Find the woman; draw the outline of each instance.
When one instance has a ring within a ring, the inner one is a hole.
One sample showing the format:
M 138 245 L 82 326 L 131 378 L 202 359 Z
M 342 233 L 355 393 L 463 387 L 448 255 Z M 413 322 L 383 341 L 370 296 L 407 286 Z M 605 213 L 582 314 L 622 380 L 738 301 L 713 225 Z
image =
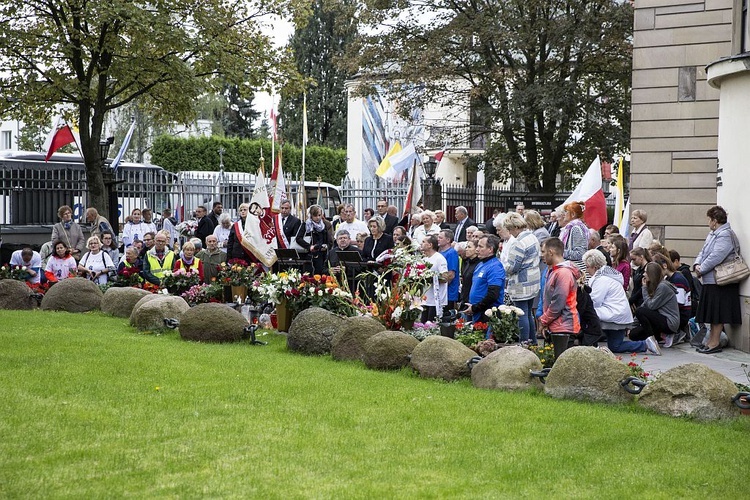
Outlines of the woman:
M 129 221 L 124 225 L 123 232 L 122 241 L 125 247 L 131 246 L 137 240 L 142 240 L 146 233 L 152 231 L 150 224 L 147 224 L 142 221 L 142 211 L 138 208 L 134 208 L 131 213 Z
M 544 241 L 550 237 L 550 234 L 546 228 L 543 220 L 540 214 L 534 210 L 525 210 L 523 216 L 529 230 L 531 230 L 541 245 Z
M 89 250 L 81 259 L 78 266 L 79 275 L 91 280 L 97 284 L 105 284 L 108 282 L 109 272 L 115 270 L 115 265 L 110 256 L 106 252 L 102 251 L 101 242 L 97 236 L 91 236 L 86 243 Z
M 676 272 L 671 260 L 660 253 L 656 253 L 653 258 L 653 261 L 660 265 L 665 275 L 665 279 L 674 285 L 676 289 L 680 320 L 679 327 L 679 335 L 676 343 L 679 343 L 686 335 L 688 322 L 691 316 L 691 294 L 690 285 L 685 277 L 681 273 Z M 675 335 L 667 335 L 664 347 L 669 348 L 675 343 Z
M 213 235 L 217 237 L 218 242 L 218 246 L 223 252 L 227 252 L 228 239 L 232 229 L 232 223 L 230 215 L 227 213 L 222 213 L 218 218 L 219 224 L 214 228 Z
M 644 301 L 642 305 L 635 310 L 635 318 L 639 324 L 630 331 L 630 340 L 644 340 L 653 336 L 659 343 L 664 335 L 676 334 L 679 327 L 679 310 L 675 286 L 665 280 L 661 266 L 654 262 L 650 262 L 645 267 L 642 285 Z
M 735 252 L 739 253 L 740 249 L 738 240 L 727 219 L 727 212 L 720 206 L 714 206 L 707 211 L 708 225 L 711 231 L 707 237 L 703 246 L 695 260 L 693 269 L 703 284 L 696 316 L 696 323 L 710 323 L 710 336 L 698 352 L 709 354 L 721 352 L 720 337 L 724 324 L 741 324 L 742 316 L 739 295 L 739 282 L 722 286 L 716 285 L 715 272 L 716 266 L 734 257 Z
M 309 251 L 312 259 L 313 270 L 315 274 L 323 274 L 324 272 L 328 249 L 333 245 L 333 239 L 331 234 L 332 226 L 327 220 L 323 218 L 323 210 L 321 206 L 312 204 L 308 210 L 309 215 L 305 223 L 301 227 L 296 239 L 298 244 Z
M 631 213 L 630 223 L 633 228 L 629 237 L 629 247 L 631 250 L 638 248 L 648 249 L 654 240 L 651 232 L 646 225 L 647 218 L 647 214 L 645 210 L 636 209 Z
M 505 228 L 514 239 L 509 246 L 507 263 L 503 262 L 506 274 L 506 289 L 514 305 L 525 313 L 519 318 L 520 326 L 520 342 L 527 342 L 536 343 L 536 326 L 533 311 L 533 302 L 540 289 L 540 280 L 539 257 L 541 252 L 539 243 L 535 235 L 528 229 L 526 221 L 520 214 L 514 212 L 507 215 L 503 223 Z
M 117 272 L 118 277 L 128 276 L 136 273 L 140 275 L 142 268 L 142 262 L 139 258 L 139 252 L 132 246 L 125 249 L 124 260 L 118 265 Z M 137 281 L 142 282 L 142 277 Z
M 385 227 L 385 221 L 381 216 L 377 215 L 370 218 L 367 224 L 370 231 L 370 236 L 365 239 L 363 250 L 363 259 L 367 261 L 375 261 L 378 256 L 394 247 L 394 243 L 393 238 L 389 235 L 384 233 Z
M 631 271 L 631 266 L 629 258 L 629 251 L 628 244 L 624 237 L 618 234 L 615 234 L 608 238 L 610 255 L 612 260 L 612 267 L 623 275 L 623 287 L 625 292 L 627 292 L 630 285 Z
M 54 282 L 71 277 L 75 277 L 76 273 L 76 261 L 72 256 L 69 248 L 63 240 L 56 240 L 53 244 L 54 252 L 50 257 L 45 268 L 45 275 L 50 282 Z
M 182 246 L 181 257 L 174 262 L 173 267 L 174 271 L 181 269 L 186 270 L 190 270 L 198 273 L 201 282 L 204 282 L 204 277 L 203 264 L 200 259 L 195 257 L 196 247 L 192 242 L 188 241 Z
M 633 318 L 626 294 L 623 287 L 623 275 L 606 264 L 606 259 L 598 250 L 594 249 L 586 252 L 583 256 L 583 261 L 587 268 L 587 272 L 592 276 L 590 283 L 591 290 L 590 297 L 600 321 L 602 330 L 607 339 L 608 348 L 615 353 L 648 351 L 654 354 L 659 354 L 658 342 L 652 337 L 637 341 L 625 340 L 626 332 L 633 322 Z
M 644 297 L 642 291 L 641 283 L 644 276 L 645 266 L 652 261 L 649 253 L 646 249 L 640 248 L 635 248 L 630 252 L 631 268 L 631 272 L 633 284 L 633 288 L 629 300 L 632 307 L 637 308 L 643 303 Z
M 469 301 L 469 296 L 472 284 L 473 275 L 479 260 L 476 250 L 476 242 L 468 240 L 465 242 L 461 242 L 464 246 L 464 253 L 461 265 L 461 280 L 460 305 L 459 310 L 464 310 Z
M 77 260 L 80 259 L 85 248 L 86 240 L 80 227 L 76 222 L 72 221 L 72 209 L 67 205 L 63 205 L 58 210 L 58 217 L 62 220 L 53 226 L 51 241 L 63 241 L 70 250 L 70 254 Z
M 585 274 L 585 267 L 582 260 L 583 255 L 588 249 L 589 231 L 583 220 L 585 208 L 585 202 L 573 201 L 563 206 L 564 211 L 563 218 L 560 222 L 562 228 L 560 237 L 564 245 L 563 258 L 572 262 Z
M 101 232 L 101 238 L 102 250 L 109 255 L 113 263 L 118 264 L 120 260 L 119 252 L 113 233 L 109 232 Z

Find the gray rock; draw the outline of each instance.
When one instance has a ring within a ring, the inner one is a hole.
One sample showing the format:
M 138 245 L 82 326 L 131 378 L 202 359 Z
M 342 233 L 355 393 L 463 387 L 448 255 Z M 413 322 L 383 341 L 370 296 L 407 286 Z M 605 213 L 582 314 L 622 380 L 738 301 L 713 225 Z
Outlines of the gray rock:
M 536 355 L 527 349 L 519 346 L 507 346 L 493 352 L 476 364 L 471 372 L 472 383 L 476 388 L 509 390 L 510 391 L 527 390 L 531 388 L 542 388 L 541 380 L 530 377 L 530 371 L 538 371 L 542 369 L 542 363 Z
M 329 311 L 316 307 L 311 307 L 300 312 L 292 321 L 287 337 L 287 346 L 289 350 L 308 355 L 330 354 L 332 338 L 342 323 L 343 319 Z
M 440 336 L 430 336 L 417 345 L 412 352 L 411 365 L 423 378 L 439 378 L 450 381 L 469 376 L 469 369 L 466 362 L 477 354 L 456 340 Z
M 4 279 L 0 281 L 0 309 L 5 310 L 26 310 L 33 309 L 36 305 L 36 300 L 32 298 L 32 291 L 24 282 L 12 279 Z
M 366 366 L 371 369 L 382 370 L 386 370 L 399 369 L 409 365 L 409 357 L 412 353 L 414 349 L 419 343 L 413 336 L 397 331 L 383 331 L 370 337 L 365 343 L 363 347 L 363 360 Z
M 144 296 L 136 302 L 132 309 L 130 316 L 130 322 L 132 326 L 134 319 L 134 315 L 137 310 L 143 305 L 148 302 L 155 300 L 163 296 L 163 294 L 150 294 Z
M 709 420 L 728 419 L 738 417 L 740 413 L 736 406 L 730 400 L 737 392 L 736 386 L 730 379 L 706 366 L 698 363 L 691 363 L 672 368 L 664 372 L 654 381 L 646 386 L 638 398 L 638 404 L 663 414 L 674 416 L 685 416 L 705 421 Z
M 154 295 L 149 292 L 140 288 L 128 287 L 111 287 L 105 292 L 101 302 L 101 310 L 105 313 L 116 317 L 129 318 L 135 305 L 144 297 L 148 295 Z
M 73 312 L 85 312 L 99 309 L 103 293 L 99 287 L 91 281 L 84 278 L 76 277 L 62 280 L 52 286 L 45 294 L 41 304 L 41 310 L 51 310 Z
M 627 392 L 620 386 L 620 382 L 629 376 L 627 367 L 608 354 L 594 347 L 579 346 L 567 349 L 556 361 L 546 380 L 545 393 L 555 398 L 580 400 L 613 403 L 625 403 L 633 400 L 633 395 Z
M 163 319 L 168 318 L 174 318 L 181 320 L 181 315 L 190 308 L 186 301 L 180 297 L 159 294 L 161 295 L 142 304 L 131 313 L 130 324 L 140 330 L 157 330 L 165 328 Z
M 184 312 L 180 319 L 179 333 L 182 339 L 203 342 L 214 342 L 219 343 L 240 341 L 243 336 L 243 330 L 248 325 L 247 321 L 241 313 L 224 304 L 216 303 L 204 303 L 191 308 Z
M 364 352 L 364 344 L 375 334 L 386 330 L 385 326 L 380 322 L 371 317 L 366 317 L 362 316 L 345 318 L 332 339 L 331 346 L 331 355 L 334 360 L 361 360 Z

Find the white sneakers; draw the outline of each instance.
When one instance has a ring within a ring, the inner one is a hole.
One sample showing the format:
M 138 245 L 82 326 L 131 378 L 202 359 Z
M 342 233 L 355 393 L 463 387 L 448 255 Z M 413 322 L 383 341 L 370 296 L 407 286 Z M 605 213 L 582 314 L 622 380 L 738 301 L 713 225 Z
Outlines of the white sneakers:
M 652 355 L 661 356 L 661 350 L 654 336 L 649 336 L 645 341 L 647 352 Z

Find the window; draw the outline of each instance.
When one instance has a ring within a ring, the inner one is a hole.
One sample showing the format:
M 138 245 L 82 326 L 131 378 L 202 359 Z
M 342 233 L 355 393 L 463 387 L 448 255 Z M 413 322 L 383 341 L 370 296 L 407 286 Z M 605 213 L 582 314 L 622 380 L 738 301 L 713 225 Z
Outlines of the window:
M 12 148 L 12 131 L 2 131 L 0 137 L 0 149 L 7 150 Z
M 750 52 L 750 15 L 749 8 L 750 0 L 734 0 L 733 24 L 732 53 L 735 55 Z

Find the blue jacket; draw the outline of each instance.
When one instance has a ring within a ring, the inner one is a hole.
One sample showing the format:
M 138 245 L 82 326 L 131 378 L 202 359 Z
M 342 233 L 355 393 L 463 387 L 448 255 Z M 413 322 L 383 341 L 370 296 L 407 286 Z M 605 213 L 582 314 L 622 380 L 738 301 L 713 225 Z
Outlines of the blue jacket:
M 474 271 L 471 290 L 469 294 L 469 303 L 472 304 L 473 320 L 475 321 L 479 320 L 486 310 L 491 307 L 502 305 L 504 298 L 505 276 L 505 271 L 503 266 L 499 259 L 493 256 L 478 263 Z M 499 287 L 499 293 L 497 296 L 489 291 L 489 287 Z
M 714 269 L 717 265 L 722 263 L 729 258 L 734 256 L 735 244 L 737 240 L 733 233 L 730 224 L 726 223 L 715 230 L 709 233 L 701 250 L 695 260 L 694 265 L 700 265 L 701 280 L 703 284 L 716 284 Z M 737 243 L 737 252 L 739 252 L 739 243 Z

